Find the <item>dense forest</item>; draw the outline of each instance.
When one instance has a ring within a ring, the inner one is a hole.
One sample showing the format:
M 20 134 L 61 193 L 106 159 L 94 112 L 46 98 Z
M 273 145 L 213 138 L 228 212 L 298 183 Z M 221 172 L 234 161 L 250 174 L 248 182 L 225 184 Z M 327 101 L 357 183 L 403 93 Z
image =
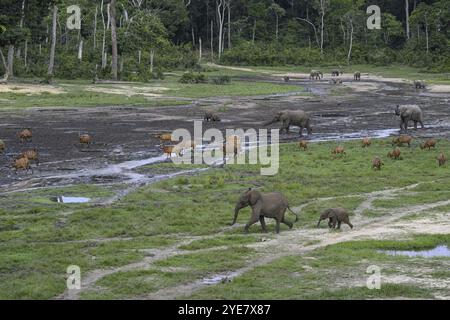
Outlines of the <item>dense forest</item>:
M 444 0 L 215 0 L 0 0 L 0 70 L 6 77 L 83 78 L 97 77 L 130 80 L 146 80 L 162 76 L 162 72 L 175 69 L 198 68 L 200 62 L 213 61 L 219 63 L 239 65 L 330 65 L 363 64 L 386 65 L 397 63 L 414 66 L 430 72 L 450 72 L 450 1 Z M 381 29 L 367 29 L 367 7 L 376 4 L 381 8 Z M 80 7 L 79 13 L 73 5 Z

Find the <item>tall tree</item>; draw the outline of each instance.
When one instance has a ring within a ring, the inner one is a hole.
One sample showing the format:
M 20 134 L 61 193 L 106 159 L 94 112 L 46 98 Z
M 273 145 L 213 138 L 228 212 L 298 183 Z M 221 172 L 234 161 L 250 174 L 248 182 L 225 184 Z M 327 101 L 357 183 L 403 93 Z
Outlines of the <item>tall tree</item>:
M 56 40 L 57 26 L 57 22 L 58 8 L 56 3 L 53 4 L 52 17 L 51 39 L 51 44 L 49 61 L 47 73 L 48 79 L 50 81 L 54 74 L 55 51 L 56 47 Z
M 111 34 L 112 57 L 111 70 L 112 79 L 117 81 L 118 77 L 118 54 L 117 41 L 116 10 L 116 0 L 111 0 L 109 12 L 110 12 Z

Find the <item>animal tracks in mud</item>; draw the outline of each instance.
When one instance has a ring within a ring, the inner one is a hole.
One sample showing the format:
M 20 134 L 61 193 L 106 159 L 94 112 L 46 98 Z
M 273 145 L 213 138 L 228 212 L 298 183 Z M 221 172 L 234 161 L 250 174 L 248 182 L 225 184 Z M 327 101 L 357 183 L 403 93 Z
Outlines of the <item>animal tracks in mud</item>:
M 395 198 L 398 192 L 403 192 L 417 187 L 421 183 L 416 183 L 405 187 L 389 189 L 362 194 L 354 194 L 341 197 L 334 197 L 318 198 L 294 208 L 294 211 L 299 212 L 311 203 L 358 196 L 364 199 L 354 211 L 352 218 L 355 224 L 355 229 L 338 232 L 330 232 L 327 228 L 313 229 L 299 228 L 266 238 L 262 241 L 245 245 L 249 248 L 256 250 L 256 257 L 245 267 L 215 275 L 207 274 L 201 279 L 197 279 L 192 282 L 165 288 L 148 294 L 133 297 L 137 299 L 174 299 L 180 297 L 188 296 L 204 287 L 225 281 L 229 281 L 259 266 L 265 265 L 285 256 L 296 255 L 302 255 L 322 247 L 357 239 L 383 239 L 406 235 L 406 230 L 411 229 L 418 233 L 422 231 L 430 233 L 443 232 L 450 232 L 450 225 L 449 221 L 437 224 L 434 220 L 432 226 L 425 221 L 419 224 L 414 221 L 399 221 L 403 217 L 445 206 L 450 205 L 450 200 L 418 205 L 400 207 L 394 210 L 374 208 L 372 204 L 374 200 Z M 227 249 L 227 246 L 212 247 L 195 250 L 184 250 L 180 248 L 198 240 L 213 239 L 234 228 L 242 228 L 242 225 L 226 226 L 216 235 L 198 236 L 180 235 L 183 239 L 168 248 L 144 250 L 148 255 L 143 260 L 116 268 L 90 271 L 82 280 L 82 290 L 68 290 L 56 299 L 79 299 L 82 293 L 91 290 L 102 290 L 96 287 L 96 282 L 104 277 L 114 273 L 154 268 L 153 264 L 157 261 L 188 253 L 197 253 L 223 249 Z M 379 210 L 386 214 L 375 218 L 368 218 L 363 216 L 364 210 Z M 96 239 L 100 241 L 117 240 L 113 239 Z

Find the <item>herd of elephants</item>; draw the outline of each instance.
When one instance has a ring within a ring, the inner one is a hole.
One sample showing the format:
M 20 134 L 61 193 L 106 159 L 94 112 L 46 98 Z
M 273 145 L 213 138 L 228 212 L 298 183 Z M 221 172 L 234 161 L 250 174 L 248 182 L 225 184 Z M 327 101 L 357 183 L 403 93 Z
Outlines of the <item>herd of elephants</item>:
M 234 218 L 232 225 L 236 223 L 240 209 L 250 206 L 252 210 L 250 219 L 244 228 L 244 232 L 248 232 L 250 226 L 259 221 L 264 231 L 266 230 L 265 218 L 271 218 L 275 219 L 276 225 L 276 232 L 279 233 L 280 227 L 280 223 L 286 224 L 290 229 L 294 225 L 285 219 L 285 214 L 287 209 L 295 215 L 297 222 L 298 216 L 289 207 L 288 200 L 279 192 L 263 193 L 256 190 L 249 189 L 242 194 L 236 204 L 235 209 Z M 265 126 L 275 123 L 281 123 L 280 133 L 284 132 L 289 133 L 290 126 L 295 126 L 299 127 L 299 135 L 301 138 L 304 128 L 309 136 L 312 132 L 310 116 L 307 112 L 300 110 L 285 110 L 277 113 L 271 120 L 264 123 Z M 424 129 L 423 120 L 423 114 L 421 108 L 415 105 L 398 105 L 395 109 L 395 113 L 400 119 L 400 132 L 406 132 L 408 129 L 408 124 L 412 121 L 416 130 L 418 122 Z M 321 212 L 317 227 L 322 220 L 328 219 L 328 226 L 333 229 L 337 227 L 339 229 L 342 223 L 347 224 L 351 229 L 354 226 L 349 222 L 348 212 L 342 208 L 331 208 Z M 12 164 L 16 171 L 21 170 L 27 171 L 31 169 L 30 162 L 34 160 L 37 165 L 39 162 L 39 153 L 35 148 L 24 152 L 15 158 Z M 19 138 L 24 142 L 32 140 L 32 130 L 29 128 L 22 130 L 19 134 Z M 395 139 L 393 143 L 400 145 L 404 143 L 409 144 L 411 137 L 407 135 L 401 135 Z M 220 121 L 220 117 L 213 112 L 205 112 L 204 121 Z M 91 137 L 87 134 L 80 134 L 79 139 L 80 144 L 90 145 L 92 141 Z M 382 161 L 377 156 L 373 161 L 372 168 L 381 170 Z M 338 147 L 331 153 L 338 154 L 345 154 L 344 147 Z M 445 164 L 446 160 L 445 155 L 441 153 L 438 159 L 439 165 Z M 322 76 L 321 72 L 315 71 L 311 71 L 311 79 Z M 307 140 L 300 140 L 299 147 L 307 149 Z M 400 152 L 397 147 L 390 155 L 397 158 Z M 363 147 L 370 146 L 370 139 L 366 138 L 363 141 Z M 5 151 L 5 143 L 0 139 L 0 152 Z M 425 147 L 434 147 L 435 142 L 431 141 L 427 141 Z M 414 82 L 415 87 L 423 87 L 423 82 L 419 81 Z M 355 80 L 360 80 L 360 74 L 358 71 L 354 76 Z M 336 71 L 335 76 L 339 76 L 339 71 Z

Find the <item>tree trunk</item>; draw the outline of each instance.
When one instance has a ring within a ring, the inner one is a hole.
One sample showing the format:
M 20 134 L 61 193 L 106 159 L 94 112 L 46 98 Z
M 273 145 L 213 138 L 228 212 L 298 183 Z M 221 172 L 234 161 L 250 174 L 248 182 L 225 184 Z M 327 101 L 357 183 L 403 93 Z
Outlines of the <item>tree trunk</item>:
M 24 64 L 25 68 L 27 67 L 27 63 L 28 51 L 28 40 L 25 40 L 24 51 Z
M 0 57 L 2 61 L 3 66 L 5 74 L 5 77 L 8 73 L 8 68 L 3 52 L 0 47 Z
M 410 33 L 409 18 L 409 0 L 405 0 L 405 7 L 406 23 L 406 32 L 407 38 L 409 41 L 410 37 Z
M 83 53 L 83 39 L 80 39 L 79 43 L 78 54 L 78 60 L 82 61 Z
M 105 53 L 106 47 L 106 34 L 107 26 L 105 22 L 105 19 L 103 9 L 103 0 L 102 0 L 101 5 L 101 12 L 103 28 L 102 47 L 101 57 L 102 61 L 102 62 L 101 66 L 102 70 L 106 68 L 107 61 L 106 60 L 106 51 Z
M 191 31 L 192 43 L 193 48 L 195 49 L 195 36 L 194 29 L 195 28 L 191 27 Z
M 14 45 L 9 45 L 8 49 L 7 64 L 7 69 L 8 75 L 12 77 L 14 74 L 14 66 L 13 68 L 14 62 Z
M 142 52 L 141 50 L 138 50 L 138 64 L 140 65 L 141 64 L 141 60 Z
M 200 65 L 202 58 L 202 40 L 200 36 L 199 41 L 199 57 L 198 62 Z
M 213 22 L 211 19 L 211 37 L 210 42 L 211 42 L 210 46 L 211 54 L 211 62 L 215 61 L 214 60 L 214 33 Z
M 110 11 L 111 33 L 112 56 L 111 74 L 113 80 L 117 80 L 118 78 L 118 58 L 117 43 L 116 22 L 116 0 L 111 0 L 110 7 Z
M 275 36 L 276 34 L 276 39 L 278 42 L 278 16 L 279 15 L 275 14 L 276 18 L 276 31 L 275 34 L 276 32 Z
M 150 73 L 153 74 L 154 62 L 154 57 L 155 51 L 152 49 L 150 52 Z
M 255 41 L 256 27 L 256 19 L 254 19 L 254 22 L 252 36 L 252 43 L 253 45 Z
M 228 14 L 228 22 L 227 29 L 228 33 L 227 35 L 228 45 L 228 49 L 232 48 L 231 47 L 231 11 L 230 7 L 231 3 L 231 0 L 228 0 L 228 4 L 227 8 Z
M 321 53 L 323 56 L 323 52 L 324 34 L 324 25 L 325 7 L 325 0 L 320 0 L 321 14 L 321 40 L 320 45 Z
M 426 51 L 428 55 L 429 53 L 429 39 L 428 26 L 428 22 L 426 14 L 425 15 L 425 26 L 426 42 Z
M 219 29 L 219 45 L 218 56 L 219 60 L 220 60 L 223 49 L 223 32 L 224 18 L 226 6 L 225 0 L 220 0 L 217 6 L 218 19 Z
M 97 42 L 97 36 L 96 38 L 97 30 L 97 22 L 98 10 L 98 6 L 96 6 L 95 9 L 94 27 L 93 34 L 93 48 L 94 52 L 96 50 Z
M 50 57 L 47 74 L 48 76 L 53 77 L 54 71 L 55 50 L 56 46 L 56 36 L 57 20 L 58 8 L 55 4 L 53 7 L 52 28 L 52 37 L 51 42 Z
M 347 60 L 347 64 L 350 65 L 351 53 L 352 53 L 353 37 L 353 30 L 354 32 L 352 17 L 350 17 L 350 24 L 351 28 L 350 33 L 350 42 L 349 47 Z

